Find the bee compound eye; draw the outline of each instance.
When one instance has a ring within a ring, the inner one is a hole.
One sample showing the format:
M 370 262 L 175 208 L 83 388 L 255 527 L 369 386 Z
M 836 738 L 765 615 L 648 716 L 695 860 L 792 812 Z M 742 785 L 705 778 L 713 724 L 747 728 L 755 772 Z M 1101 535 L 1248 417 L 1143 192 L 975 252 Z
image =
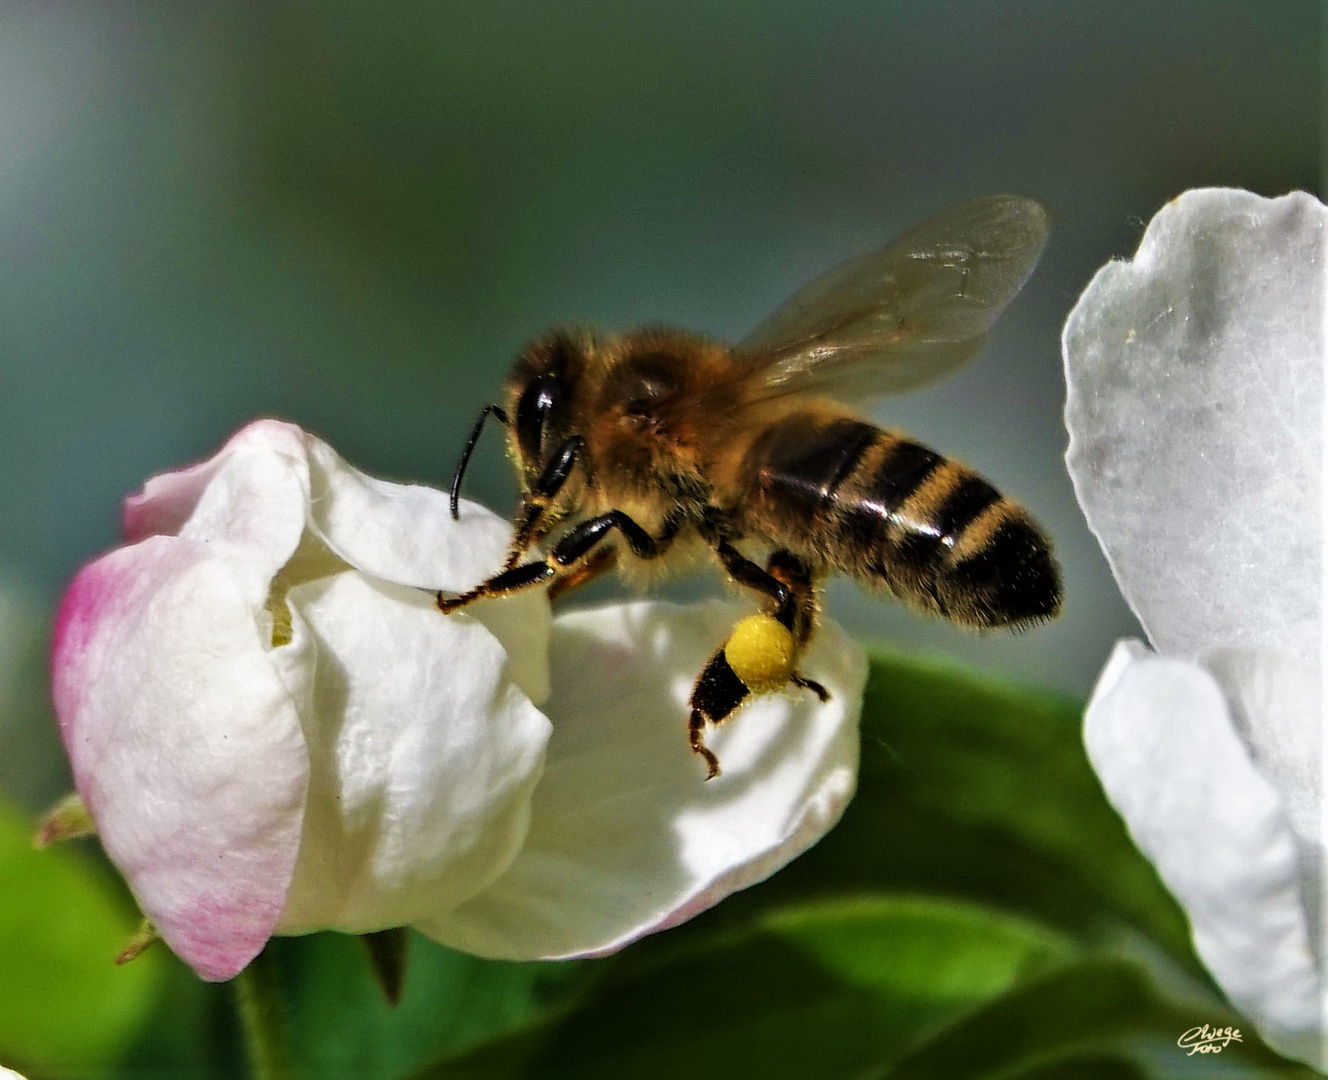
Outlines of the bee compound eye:
M 545 434 L 551 417 L 562 401 L 561 387 L 555 376 L 543 375 L 533 380 L 523 392 L 517 406 L 515 419 L 518 442 L 523 455 L 527 461 L 537 462 L 541 460 Z

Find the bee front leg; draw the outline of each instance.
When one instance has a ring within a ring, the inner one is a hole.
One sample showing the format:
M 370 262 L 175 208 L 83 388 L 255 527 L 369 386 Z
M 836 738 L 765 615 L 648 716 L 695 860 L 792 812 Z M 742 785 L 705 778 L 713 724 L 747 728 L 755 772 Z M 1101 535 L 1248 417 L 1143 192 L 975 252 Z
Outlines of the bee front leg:
M 437 599 L 439 609 L 448 614 L 478 599 L 506 594 L 559 579 L 569 579 L 574 586 L 587 578 L 582 566 L 594 573 L 594 564 L 607 549 L 601 547 L 616 529 L 624 538 L 635 555 L 644 559 L 656 558 L 666 551 L 680 530 L 681 518 L 668 518 L 659 537 L 653 537 L 623 511 L 613 510 L 579 523 L 560 539 L 546 559 L 510 567 L 488 581 L 457 597 L 447 598 L 440 592 Z
M 557 575 L 557 570 L 546 561 L 527 563 L 510 568 L 465 593 L 449 598 L 440 590 L 436 598 L 438 608 L 445 614 L 449 614 L 479 599 L 504 595 L 547 582 Z
M 533 488 L 523 498 L 521 511 L 515 526 L 513 541 L 503 568 L 506 572 L 514 569 L 525 552 L 542 534 L 541 527 L 545 514 L 563 488 L 583 448 L 583 439 L 579 436 L 572 436 L 563 443 L 547 464 Z
M 562 444 L 544 469 L 534 487 L 523 498 L 522 507 L 514 527 L 514 537 L 501 573 L 463 594 L 449 598 L 440 590 L 436 595 L 437 607 L 447 615 L 481 598 L 505 594 L 546 582 L 559 572 L 547 560 L 518 565 L 522 555 L 541 534 L 540 528 L 545 514 L 567 481 L 582 449 L 583 441 L 579 436 L 573 436 Z M 473 431 L 453 481 L 452 502 L 455 517 L 461 476 L 474 444 L 477 440 L 485 417 L 493 410 L 504 423 L 508 422 L 505 413 L 491 405 L 482 414 Z

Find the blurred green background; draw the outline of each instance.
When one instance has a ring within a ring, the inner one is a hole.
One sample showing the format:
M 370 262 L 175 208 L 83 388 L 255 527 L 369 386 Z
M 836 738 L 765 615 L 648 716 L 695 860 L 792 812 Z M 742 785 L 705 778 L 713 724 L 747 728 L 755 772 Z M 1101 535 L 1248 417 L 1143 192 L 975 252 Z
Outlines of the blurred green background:
M 1109 257 L 1130 255 L 1149 216 L 1186 187 L 1235 184 L 1269 195 L 1318 185 L 1322 96 L 1320 6 L 1312 2 L 1065 2 L 516 4 L 293 2 L 274 4 L 7 3 L 0 11 L 0 498 L 0 795 L 35 810 L 67 785 L 46 702 L 44 656 L 51 609 L 76 567 L 116 541 L 119 499 L 154 472 L 207 454 L 250 417 L 278 414 L 321 434 L 360 468 L 391 477 L 445 484 L 468 426 L 524 340 L 554 322 L 668 323 L 735 340 L 809 277 L 967 196 L 1007 190 L 1043 199 L 1056 219 L 1049 251 L 982 358 L 947 384 L 881 405 L 877 417 L 980 469 L 1045 523 L 1065 568 L 1067 607 L 1057 624 L 1016 636 L 974 636 L 836 585 L 829 611 L 860 638 L 909 652 L 945 653 L 977 668 L 1082 696 L 1117 637 L 1138 632 L 1075 505 L 1064 466 L 1059 326 L 1091 274 Z M 481 445 L 467 491 L 503 511 L 514 490 L 496 441 Z

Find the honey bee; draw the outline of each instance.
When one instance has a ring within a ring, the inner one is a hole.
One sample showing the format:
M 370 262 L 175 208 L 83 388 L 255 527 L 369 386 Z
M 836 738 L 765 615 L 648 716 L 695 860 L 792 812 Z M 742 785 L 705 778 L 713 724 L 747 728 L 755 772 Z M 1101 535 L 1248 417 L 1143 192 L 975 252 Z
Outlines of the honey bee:
M 484 407 L 458 461 L 450 490 L 453 517 L 466 467 L 488 416 L 504 424 L 523 488 L 508 559 L 499 573 L 460 596 L 437 596 L 442 612 L 538 585 L 565 592 L 616 566 L 626 570 L 691 549 L 710 552 L 730 579 L 760 596 L 761 612 L 740 621 L 700 671 L 690 698 L 689 740 L 715 777 L 720 764 L 704 743 L 705 724 L 722 722 L 752 695 L 797 686 L 828 700 L 826 689 L 796 668 L 817 624 L 820 579 L 835 573 L 890 591 L 908 605 L 970 626 L 1019 628 L 1053 617 L 1060 604 L 1059 573 L 1047 540 L 1025 511 L 968 468 L 863 417 L 855 408 L 874 397 L 927 383 L 955 369 L 980 350 L 998 316 L 1023 286 L 1045 245 L 1049 219 L 1039 202 L 1000 194 L 965 202 L 925 222 L 879 250 L 851 259 L 805 286 L 735 347 L 670 329 L 641 329 L 611 336 L 578 329 L 557 329 L 527 346 L 506 378 L 502 404 Z M 553 534 L 547 557 L 521 561 L 531 546 Z

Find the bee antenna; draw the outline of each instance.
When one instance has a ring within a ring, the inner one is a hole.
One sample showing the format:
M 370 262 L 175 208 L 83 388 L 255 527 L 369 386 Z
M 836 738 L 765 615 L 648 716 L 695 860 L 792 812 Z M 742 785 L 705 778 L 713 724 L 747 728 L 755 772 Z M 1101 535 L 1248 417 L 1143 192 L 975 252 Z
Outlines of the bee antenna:
M 484 407 L 476 421 L 460 457 L 453 475 L 450 491 L 450 509 L 453 520 L 459 520 L 459 498 L 463 477 L 486 420 L 492 414 L 504 425 L 509 425 L 509 419 L 505 411 L 497 405 L 489 404 Z

